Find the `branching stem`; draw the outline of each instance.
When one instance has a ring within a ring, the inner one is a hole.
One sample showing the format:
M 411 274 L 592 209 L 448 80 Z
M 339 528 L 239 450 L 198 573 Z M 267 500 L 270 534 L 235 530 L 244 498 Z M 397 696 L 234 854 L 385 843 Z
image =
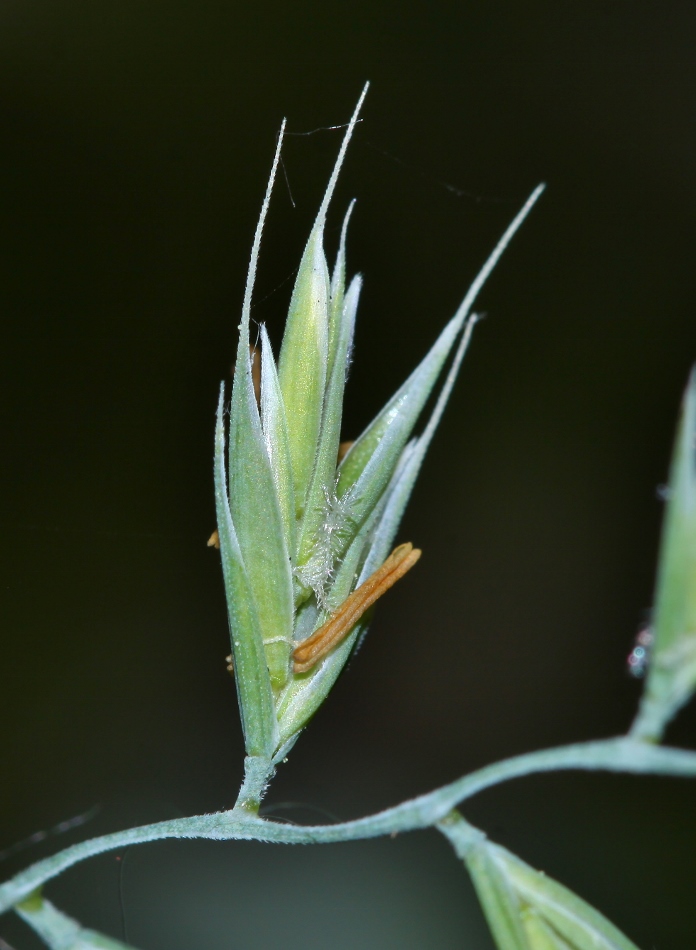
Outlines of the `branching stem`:
M 446 819 L 457 804 L 496 784 L 535 773 L 573 769 L 668 775 L 683 777 L 696 776 L 696 753 L 681 749 L 660 747 L 624 737 L 560 747 L 519 756 L 491 765 L 426 794 L 371 816 L 348 822 L 323 826 L 294 826 L 261 819 L 256 813 L 264 788 L 272 773 L 272 765 L 247 760 L 245 778 L 237 805 L 229 811 L 161 822 L 102 836 L 77 844 L 31 866 L 0 886 L 0 913 L 5 912 L 45 883 L 73 865 L 94 855 L 135 844 L 171 838 L 202 838 L 216 840 L 252 840 L 291 844 L 335 843 L 395 834 L 434 826 Z

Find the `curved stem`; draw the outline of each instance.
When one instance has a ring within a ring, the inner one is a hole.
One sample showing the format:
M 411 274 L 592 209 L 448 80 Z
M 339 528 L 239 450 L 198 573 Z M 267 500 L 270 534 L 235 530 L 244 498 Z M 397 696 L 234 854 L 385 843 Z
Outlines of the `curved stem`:
M 544 750 L 508 759 L 479 770 L 431 792 L 371 816 L 349 822 L 323 826 L 294 826 L 261 819 L 242 803 L 229 811 L 162 822 L 107 835 L 77 844 L 31 866 L 0 887 L 0 914 L 26 897 L 38 887 L 80 861 L 97 854 L 134 844 L 169 838 L 202 838 L 218 840 L 252 840 L 292 844 L 335 843 L 368 838 L 426 828 L 441 822 L 459 802 L 501 782 L 535 773 L 570 769 L 599 770 L 640 774 L 659 774 L 686 777 L 696 776 L 696 752 L 678 749 L 658 747 L 623 737 Z

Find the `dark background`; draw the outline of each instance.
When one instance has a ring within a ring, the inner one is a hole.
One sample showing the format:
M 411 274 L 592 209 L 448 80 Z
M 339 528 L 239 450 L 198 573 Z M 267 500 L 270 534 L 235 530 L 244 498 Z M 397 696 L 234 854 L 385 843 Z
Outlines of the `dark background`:
M 0 784 L 0 849 L 99 803 L 101 810 L 87 826 L 5 859 L 2 875 L 85 835 L 230 806 L 240 779 L 243 750 L 233 686 L 225 669 L 227 626 L 218 556 L 204 545 L 214 525 L 211 458 L 218 381 L 229 376 L 249 248 L 281 117 L 295 133 L 347 121 L 365 78 L 373 83 L 337 192 L 326 238 L 331 258 L 347 200 L 358 197 L 349 240 L 349 269 L 366 275 L 343 434 L 354 437 L 407 374 L 454 310 L 480 264 L 531 188 L 542 179 L 549 189 L 479 299 L 486 312 L 400 534 L 425 550 L 419 568 L 381 606 L 365 647 L 277 776 L 269 800 L 273 813 L 300 821 L 346 820 L 395 803 L 499 758 L 544 746 L 620 733 L 629 725 L 640 689 L 625 673 L 625 658 L 651 600 L 664 482 L 680 394 L 696 352 L 694 232 L 696 221 L 696 8 L 671 2 L 497 2 L 225 3 L 212 0 L 5 0 L 0 11 L 0 250 L 2 474 L 0 497 L 3 761 Z M 433 832 L 334 847 L 291 848 L 232 843 L 161 843 L 94 860 L 49 886 L 47 893 L 84 922 L 123 937 L 144 950 L 207 950 L 491 947 L 469 883 L 444 840 Z M 676 780 L 566 774 L 511 783 L 467 804 L 464 813 L 498 840 L 597 904 L 645 950 L 691 946 L 696 879 L 694 785 Z M 255 316 L 278 342 L 296 266 L 342 134 L 327 131 L 286 140 L 285 165 L 296 208 L 279 180 L 262 252 Z M 674 743 L 696 743 L 696 715 L 688 709 L 669 733 Z M 36 946 L 19 921 L 3 918 L 0 933 L 19 948 Z

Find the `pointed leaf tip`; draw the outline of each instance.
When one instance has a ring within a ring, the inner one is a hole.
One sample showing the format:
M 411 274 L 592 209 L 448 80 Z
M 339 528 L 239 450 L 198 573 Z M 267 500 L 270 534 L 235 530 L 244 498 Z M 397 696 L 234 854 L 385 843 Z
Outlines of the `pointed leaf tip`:
M 367 81 L 364 86 L 347 128 L 322 202 L 315 223 L 315 228 L 323 228 L 330 202 L 332 198 L 341 168 L 361 110 L 370 85 Z
M 692 695 L 696 686 L 696 370 L 692 369 L 684 396 L 672 457 L 659 557 L 650 657 L 645 685 L 638 716 L 632 728 L 634 737 L 655 741 L 660 739 L 667 724 Z
M 347 128 L 308 242 L 304 252 L 292 297 L 279 362 L 279 378 L 287 415 L 289 440 L 295 485 L 297 514 L 301 518 L 304 513 L 310 481 L 314 467 L 320 430 L 325 388 L 333 365 L 333 355 L 330 351 L 330 322 L 333 327 L 335 308 L 330 314 L 330 303 L 339 297 L 341 270 L 337 268 L 335 287 L 331 287 L 323 246 L 323 234 L 326 217 L 339 175 L 369 84 L 366 83 Z M 344 222 L 341 249 L 344 239 L 352 204 Z
M 286 120 L 284 117 L 279 133 L 274 158 L 253 240 L 248 269 L 242 309 L 242 319 L 240 339 L 240 347 L 244 337 L 244 345 L 248 348 L 248 337 L 251 301 L 257 270 L 261 239 L 270 203 L 271 195 L 280 159 L 281 151 L 286 124 Z

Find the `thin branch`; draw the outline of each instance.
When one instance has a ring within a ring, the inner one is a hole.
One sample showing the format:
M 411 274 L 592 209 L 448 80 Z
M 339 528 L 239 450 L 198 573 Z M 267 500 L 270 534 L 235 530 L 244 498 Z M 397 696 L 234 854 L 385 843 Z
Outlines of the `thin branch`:
M 203 838 L 215 840 L 252 840 L 291 844 L 336 843 L 382 836 L 431 827 L 444 819 L 457 804 L 496 784 L 535 773 L 571 769 L 696 777 L 696 752 L 652 745 L 622 737 L 549 749 L 515 757 L 489 766 L 429 793 L 368 817 L 340 824 L 320 826 L 292 826 L 251 816 L 242 809 L 162 822 L 95 838 L 73 846 L 28 868 L 0 887 L 0 914 L 33 892 L 36 888 L 82 860 L 100 853 L 130 845 L 169 838 Z

